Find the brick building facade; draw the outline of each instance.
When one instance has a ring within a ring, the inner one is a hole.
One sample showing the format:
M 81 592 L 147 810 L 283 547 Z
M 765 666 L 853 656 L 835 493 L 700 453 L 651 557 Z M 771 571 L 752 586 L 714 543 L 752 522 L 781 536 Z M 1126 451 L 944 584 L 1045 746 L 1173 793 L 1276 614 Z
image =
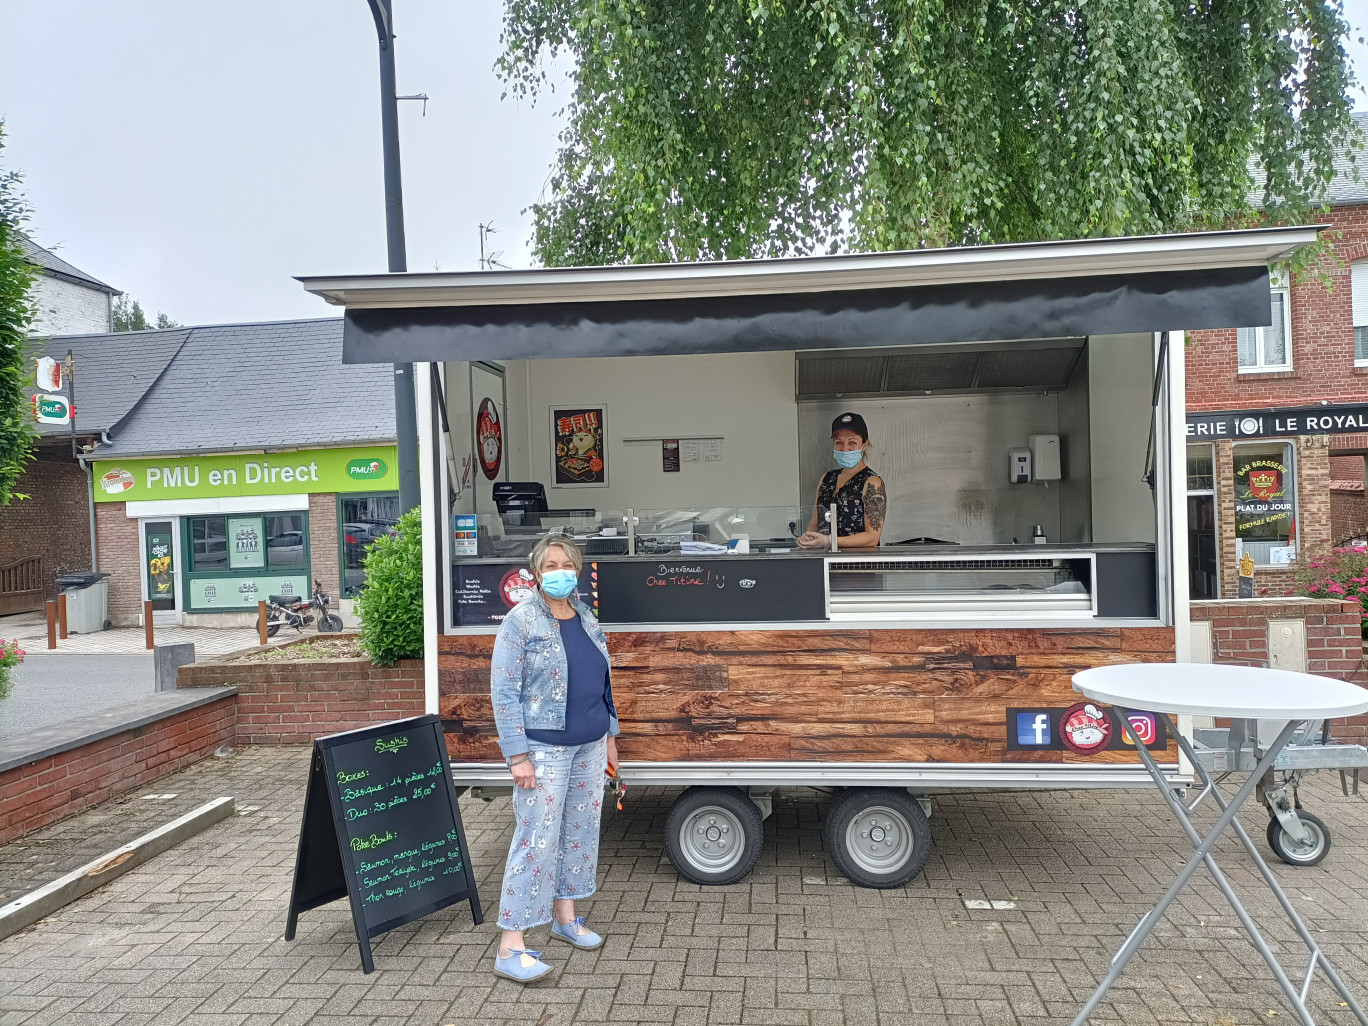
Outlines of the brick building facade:
M 15 486 L 15 492 L 26 497 L 0 507 L 0 567 L 38 555 L 43 561 L 41 574 L 46 590 L 45 598 L 56 598 L 56 576 L 66 573 L 91 569 L 87 476 L 70 454 L 69 443 L 38 447 L 35 461 L 29 465 Z
M 1189 524 L 1193 598 L 1231 598 L 1237 594 L 1237 560 L 1244 551 L 1255 558 L 1255 594 L 1283 595 L 1289 588 L 1297 557 L 1312 550 L 1363 540 L 1368 534 L 1368 505 L 1364 491 L 1368 435 L 1362 427 L 1368 417 L 1368 186 L 1353 182 L 1346 173 L 1330 192 L 1331 211 L 1323 218 L 1334 258 L 1325 261 L 1320 274 L 1287 283 L 1274 275 L 1269 328 L 1192 332 L 1186 353 L 1189 460 Z

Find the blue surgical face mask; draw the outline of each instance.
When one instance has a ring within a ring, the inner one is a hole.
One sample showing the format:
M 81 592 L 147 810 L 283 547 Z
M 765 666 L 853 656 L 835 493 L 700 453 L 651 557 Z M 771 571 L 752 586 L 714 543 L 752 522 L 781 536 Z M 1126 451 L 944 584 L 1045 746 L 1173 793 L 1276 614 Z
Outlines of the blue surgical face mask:
M 564 569 L 556 569 L 544 572 L 541 583 L 542 590 L 549 597 L 557 599 L 567 598 L 575 592 L 578 584 L 576 571 Z
M 835 460 L 842 468 L 851 469 L 857 466 L 864 459 L 864 454 L 862 450 L 849 451 L 838 450 L 834 450 L 833 455 Z

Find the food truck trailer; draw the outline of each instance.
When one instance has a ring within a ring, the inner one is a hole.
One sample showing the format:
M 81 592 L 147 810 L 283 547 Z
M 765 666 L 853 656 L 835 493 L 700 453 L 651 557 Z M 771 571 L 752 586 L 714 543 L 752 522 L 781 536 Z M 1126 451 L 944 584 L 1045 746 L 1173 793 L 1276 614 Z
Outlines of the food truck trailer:
M 864 254 L 677 264 L 301 278 L 307 289 L 345 308 L 345 361 L 417 364 L 423 529 L 427 711 L 441 714 L 456 785 L 474 790 L 509 786 L 488 696 L 493 638 L 508 609 L 531 592 L 526 556 L 545 533 L 573 535 L 586 555 L 580 591 L 609 636 L 623 778 L 632 785 L 685 787 L 669 812 L 664 846 L 680 874 L 699 883 L 732 883 L 753 868 L 776 788 L 800 786 L 835 790 L 824 833 L 828 852 L 848 879 L 868 887 L 898 886 L 922 869 L 930 849 L 930 796 L 953 789 L 1134 788 L 1153 785 L 1108 710 L 1077 699 L 1071 674 L 1098 664 L 1189 659 L 1184 370 L 1185 331 L 1270 324 L 1269 265 L 1317 238 L 1313 226 Z M 820 479 L 831 466 L 831 420 L 842 411 L 860 412 L 870 427 L 869 464 L 885 483 L 888 512 L 878 548 L 801 548 Z M 1136 728 L 1179 787 L 1188 779 L 1163 725 L 1141 716 Z

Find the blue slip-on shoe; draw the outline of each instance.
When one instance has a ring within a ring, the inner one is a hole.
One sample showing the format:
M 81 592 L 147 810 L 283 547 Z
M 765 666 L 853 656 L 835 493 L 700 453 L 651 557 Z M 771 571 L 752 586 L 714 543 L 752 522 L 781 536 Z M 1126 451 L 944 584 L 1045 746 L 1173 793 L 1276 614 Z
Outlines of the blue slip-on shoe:
M 538 980 L 552 971 L 551 967 L 540 960 L 541 952 L 532 950 L 510 949 L 510 955 L 506 957 L 496 955 L 494 972 L 497 976 L 520 983 L 528 983 Z
M 561 940 L 571 944 L 577 948 L 588 950 L 597 948 L 603 944 L 604 938 L 588 928 L 582 915 L 568 924 L 563 924 L 553 919 L 551 930 L 552 938 Z

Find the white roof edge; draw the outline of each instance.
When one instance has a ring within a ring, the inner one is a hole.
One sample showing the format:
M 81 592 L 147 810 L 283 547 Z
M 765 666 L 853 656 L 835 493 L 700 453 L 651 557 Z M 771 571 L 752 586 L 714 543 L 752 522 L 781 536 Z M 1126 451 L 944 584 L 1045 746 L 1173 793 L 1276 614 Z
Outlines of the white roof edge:
M 353 308 L 435 307 L 711 297 L 905 287 L 983 281 L 1032 279 L 1266 265 L 1315 240 L 1324 226 L 1315 225 L 1149 236 L 1056 241 L 816 257 L 489 271 L 399 273 L 352 276 L 304 276 L 297 278 L 307 290 L 333 304 Z

